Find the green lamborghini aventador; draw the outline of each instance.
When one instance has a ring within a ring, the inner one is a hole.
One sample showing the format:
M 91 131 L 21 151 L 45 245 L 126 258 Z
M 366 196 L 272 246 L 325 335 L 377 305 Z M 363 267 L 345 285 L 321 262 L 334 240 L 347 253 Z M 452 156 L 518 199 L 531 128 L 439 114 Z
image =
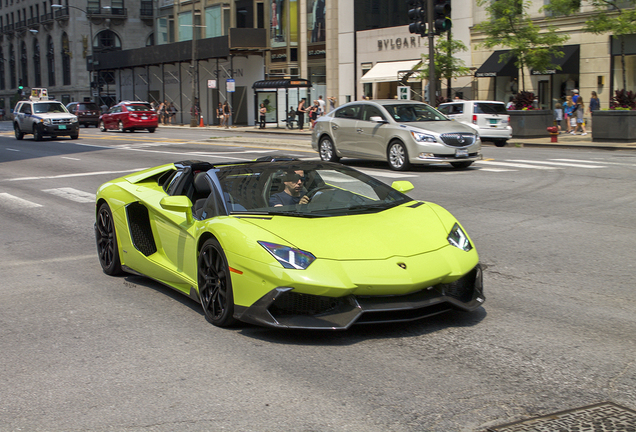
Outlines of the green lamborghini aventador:
M 207 320 L 218 327 L 230 326 L 238 321 L 279 328 L 324 329 L 345 329 L 355 324 L 416 320 L 452 309 L 471 311 L 483 305 L 482 272 L 474 245 L 458 221 L 446 210 L 435 204 L 413 200 L 404 194 L 414 187 L 406 181 L 394 182 L 391 187 L 359 171 L 336 163 L 303 161 L 289 159 L 222 164 L 194 161 L 185 161 L 152 168 L 107 182 L 97 191 L 95 235 L 100 264 L 106 274 L 115 275 L 128 272 L 149 277 L 191 297 L 202 305 Z

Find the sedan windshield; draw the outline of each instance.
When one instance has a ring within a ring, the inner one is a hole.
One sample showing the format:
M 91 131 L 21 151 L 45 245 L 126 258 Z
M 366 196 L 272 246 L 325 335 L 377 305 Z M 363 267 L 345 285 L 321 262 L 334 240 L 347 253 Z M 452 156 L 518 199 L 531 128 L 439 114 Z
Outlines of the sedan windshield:
M 412 104 L 390 105 L 384 105 L 385 108 L 396 122 L 415 122 L 438 121 L 450 121 L 447 117 L 435 109 L 425 104 Z
M 409 197 L 381 182 L 356 170 L 336 164 L 294 161 L 282 163 L 258 163 L 223 167 L 217 173 L 224 200 L 231 213 L 276 214 L 300 217 L 324 217 L 378 212 L 411 201 Z

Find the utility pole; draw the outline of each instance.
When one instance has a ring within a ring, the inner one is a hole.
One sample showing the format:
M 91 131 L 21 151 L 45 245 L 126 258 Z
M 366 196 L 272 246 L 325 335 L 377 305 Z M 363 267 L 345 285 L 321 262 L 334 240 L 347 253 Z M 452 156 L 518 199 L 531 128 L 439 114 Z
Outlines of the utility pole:
M 434 0 L 426 0 L 427 17 L 428 37 L 429 59 L 429 105 L 435 107 L 436 103 L 436 85 L 435 62 L 435 53 L 434 38 L 435 34 L 434 21 Z

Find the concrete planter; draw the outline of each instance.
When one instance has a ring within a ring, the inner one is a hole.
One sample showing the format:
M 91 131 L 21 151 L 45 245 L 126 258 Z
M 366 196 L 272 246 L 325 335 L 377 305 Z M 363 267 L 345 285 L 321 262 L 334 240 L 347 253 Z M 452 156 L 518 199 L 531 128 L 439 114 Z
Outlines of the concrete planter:
M 592 112 L 592 141 L 636 142 L 636 110 L 625 111 L 623 110 L 601 110 Z
M 548 137 L 547 127 L 554 126 L 554 118 L 552 110 L 509 110 L 508 113 L 510 116 L 510 125 L 512 128 L 513 138 L 535 138 Z

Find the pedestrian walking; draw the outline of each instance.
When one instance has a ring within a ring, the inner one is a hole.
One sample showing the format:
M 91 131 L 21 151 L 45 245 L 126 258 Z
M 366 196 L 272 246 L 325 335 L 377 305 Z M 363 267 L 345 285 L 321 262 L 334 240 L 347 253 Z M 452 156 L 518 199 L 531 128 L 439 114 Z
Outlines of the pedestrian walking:
M 297 107 L 298 124 L 299 130 L 299 131 L 303 131 L 304 120 L 304 116 L 307 111 L 306 106 L 305 108 L 306 102 L 306 98 L 302 98 Z
M 231 109 L 228 102 L 226 100 L 223 106 L 223 113 L 225 128 L 228 129 L 229 127 L 229 122 L 231 115 Z
M 267 108 L 266 108 L 264 103 L 261 103 L 259 111 L 259 117 L 260 129 L 265 129 L 266 125 L 266 120 Z
M 223 105 L 220 101 L 217 106 L 216 115 L 219 120 L 219 127 L 223 128 L 225 124 L 225 118 L 223 110 Z
M 576 127 L 576 119 L 574 115 L 575 105 L 572 100 L 572 96 L 567 96 L 566 101 L 563 107 L 564 115 L 564 119 L 566 123 L 567 129 L 566 133 L 574 134 L 573 127 Z
M 583 98 L 579 95 L 576 101 L 575 107 L 576 125 L 574 131 L 575 135 L 579 128 L 582 136 L 587 135 L 585 127 L 584 117 L 585 109 Z

